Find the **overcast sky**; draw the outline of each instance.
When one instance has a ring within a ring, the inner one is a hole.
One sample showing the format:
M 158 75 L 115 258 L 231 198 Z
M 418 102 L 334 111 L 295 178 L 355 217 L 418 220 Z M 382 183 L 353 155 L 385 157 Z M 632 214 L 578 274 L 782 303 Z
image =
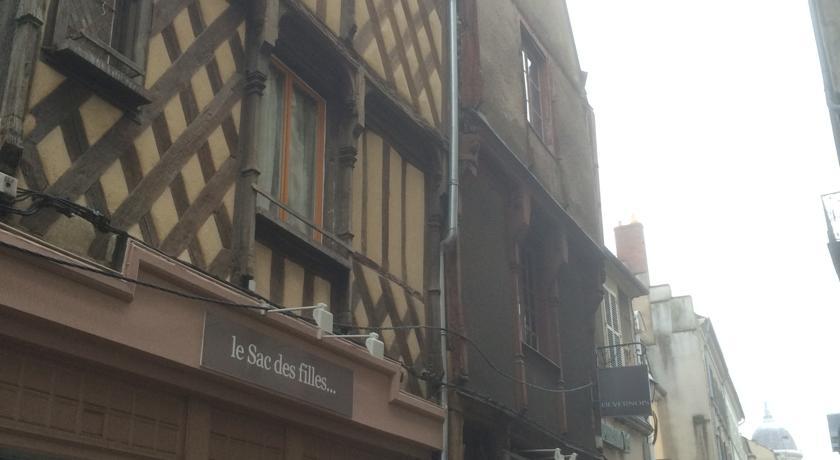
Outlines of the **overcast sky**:
M 612 248 L 612 227 L 635 216 L 645 227 L 652 283 L 670 283 L 675 295 L 692 295 L 697 313 L 711 317 L 747 417 L 740 430 L 748 438 L 761 421 L 766 400 L 776 420 L 788 428 L 807 460 L 839 460 L 840 456 L 831 453 L 825 414 L 840 411 L 840 285 L 826 249 L 827 235 L 819 195 L 840 189 L 840 167 L 833 143 L 807 0 L 568 0 L 582 68 L 589 73 L 587 89 L 596 117 L 605 232 Z

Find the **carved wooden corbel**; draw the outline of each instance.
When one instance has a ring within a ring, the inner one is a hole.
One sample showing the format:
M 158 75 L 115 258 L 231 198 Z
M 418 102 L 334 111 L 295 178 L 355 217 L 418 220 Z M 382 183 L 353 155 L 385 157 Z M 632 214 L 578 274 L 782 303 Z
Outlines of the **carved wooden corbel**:
M 352 177 L 358 153 L 358 138 L 364 130 L 365 119 L 366 76 L 362 68 L 353 68 L 347 67 L 346 71 L 348 84 L 345 90 L 342 114 L 338 124 L 337 163 L 338 167 L 336 181 L 336 208 L 335 230 L 340 239 L 346 244 L 351 245 L 353 238 L 351 217 L 352 199 Z

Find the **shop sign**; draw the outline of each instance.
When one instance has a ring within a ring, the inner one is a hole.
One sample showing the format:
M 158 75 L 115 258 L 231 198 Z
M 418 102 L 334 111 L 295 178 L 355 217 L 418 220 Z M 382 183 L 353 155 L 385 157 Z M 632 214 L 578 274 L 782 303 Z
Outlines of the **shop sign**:
M 347 417 L 353 417 L 353 374 L 352 370 L 308 353 L 290 339 L 262 333 L 221 316 L 208 312 L 205 317 L 204 333 L 201 360 L 202 367 L 331 410 Z
M 603 368 L 598 368 L 598 385 L 601 416 L 649 416 L 651 412 L 651 400 L 649 374 L 647 366 L 634 366 Z

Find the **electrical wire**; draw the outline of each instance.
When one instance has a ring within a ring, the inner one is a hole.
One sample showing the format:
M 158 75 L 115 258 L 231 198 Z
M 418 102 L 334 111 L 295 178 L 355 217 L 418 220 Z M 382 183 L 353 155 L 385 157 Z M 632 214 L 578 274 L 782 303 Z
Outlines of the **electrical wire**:
M 261 303 L 256 305 L 231 302 L 209 297 L 200 296 L 131 278 L 115 272 L 52 257 L 11 244 L 0 241 L 0 247 L 8 249 L 58 265 L 130 283 L 191 300 L 206 302 L 227 307 L 267 311 L 285 308 L 258 296 L 248 295 Z M 29 208 L 22 210 L 0 203 L 0 210 L 23 216 L 33 215 L 45 207 L 54 207 L 56 211 L 68 216 L 76 215 L 88 221 L 100 231 L 114 233 L 132 238 L 124 231 L 111 226 L 108 217 L 96 210 L 85 207 L 65 199 L 26 189 L 19 189 L 19 195 L 11 203 L 18 203 L 32 198 L 33 203 Z M 593 386 L 593 382 L 570 388 L 550 388 L 517 379 L 500 369 L 474 341 L 461 333 L 444 328 L 421 325 L 409 325 L 386 327 L 370 327 L 336 324 L 336 326 L 351 329 L 377 331 L 407 329 L 420 329 L 442 331 L 464 340 L 474 348 L 489 367 L 502 376 L 516 383 L 523 384 L 530 388 L 551 393 L 568 393 L 585 389 Z M 457 385 L 442 382 L 429 376 L 427 372 L 414 369 L 400 362 L 401 366 L 410 374 L 421 380 L 428 381 L 444 387 L 451 388 L 466 395 L 492 401 L 489 397 L 484 396 Z M 290 316 L 307 321 L 307 318 L 285 312 Z M 496 401 L 503 409 L 511 410 Z M 531 423 L 536 423 L 527 419 Z
M 424 371 L 420 371 L 401 362 L 398 363 L 411 375 L 418 379 L 432 383 L 442 387 L 450 388 L 459 393 L 468 397 L 473 398 L 493 407 L 509 416 L 520 420 L 546 433 L 551 433 L 552 431 L 531 418 L 527 417 L 525 413 L 517 411 L 496 400 L 491 397 L 463 387 L 455 384 L 445 383 L 437 379 L 430 378 Z M 603 456 L 572 444 L 567 441 L 561 441 L 566 448 L 579 453 L 591 456 L 592 458 L 603 459 Z
M 272 305 L 271 303 L 265 302 L 270 306 L 235 303 L 209 297 L 195 295 L 158 285 L 131 278 L 114 272 L 52 257 L 29 250 L 15 245 L 0 241 L 0 247 L 9 249 L 59 265 L 87 272 L 149 288 L 187 299 L 211 303 L 223 306 L 266 311 L 284 307 Z
M 137 280 L 117 273 L 48 256 L 1 241 L 0 246 L 59 265 L 96 274 L 156 290 L 187 299 L 211 303 L 223 306 L 264 311 L 281 309 L 286 307 L 273 304 L 265 299 L 248 294 L 251 298 L 259 299 L 260 304 L 244 304 L 191 294 L 162 286 Z M 90 222 L 101 231 L 127 235 L 124 231 L 111 227 L 108 217 L 98 211 L 80 205 L 66 199 L 39 192 L 21 188 L 19 195 L 12 202 L 20 202 L 31 198 L 34 202 L 27 210 L 20 210 L 0 203 L 0 210 L 20 215 L 31 215 L 39 211 L 45 206 L 53 207 L 59 212 L 66 215 L 76 215 Z M 501 370 L 472 339 L 458 332 L 445 328 L 421 325 L 409 325 L 386 327 L 365 327 L 353 325 L 335 324 L 335 326 L 351 329 L 376 331 L 406 329 L 420 329 L 442 331 L 464 340 L 472 346 L 491 369 L 500 375 L 516 383 L 538 390 L 553 393 L 568 393 L 585 389 L 593 386 L 593 382 L 570 388 L 550 388 L 521 380 Z M 296 318 L 307 320 L 307 318 L 288 313 Z
M 467 397 L 475 399 L 495 408 L 513 418 L 519 419 L 536 429 L 541 431 L 548 436 L 558 440 L 562 445 L 568 449 L 590 457 L 596 459 L 606 460 L 604 456 L 600 453 L 590 451 L 584 448 L 572 444 L 567 440 L 561 439 L 557 439 L 552 429 L 546 427 L 535 420 L 528 417 L 523 412 L 514 410 L 503 403 L 499 401 L 495 400 L 491 397 L 466 388 L 456 387 L 455 391 Z
M 191 300 L 206 302 L 229 307 L 266 311 L 285 308 L 282 306 L 274 305 L 262 299 L 268 306 L 236 303 L 213 298 L 195 295 L 128 277 L 117 273 L 48 256 L 4 242 L 0 242 L 0 247 L 9 249 L 59 265 L 96 274 L 156 290 Z M 534 389 L 554 393 L 567 393 L 577 391 L 591 387 L 594 383 L 590 382 L 576 387 L 562 389 L 545 387 L 518 379 L 508 374 L 498 367 L 472 339 L 460 333 L 444 328 L 418 325 L 385 327 L 364 327 L 352 325 L 335 324 L 335 326 L 351 329 L 377 331 L 403 329 L 424 329 L 442 331 L 462 339 L 471 345 L 493 370 L 504 377 L 517 383 L 522 384 Z M 295 318 L 307 319 L 307 318 L 294 315 Z
M 10 249 L 60 265 L 149 288 L 187 299 L 206 302 L 229 307 L 278 312 L 311 323 L 315 323 L 312 319 L 289 312 L 283 312 L 284 306 L 275 304 L 264 298 L 251 292 L 246 292 L 235 286 L 222 280 L 217 280 L 255 300 L 259 304 L 242 304 L 209 297 L 199 296 L 134 279 L 115 272 L 73 262 L 55 258 L 0 241 L 0 246 Z M 88 221 L 101 232 L 112 233 L 139 242 L 151 250 L 171 260 L 175 259 L 156 248 L 150 247 L 125 232 L 110 225 L 109 218 L 101 212 L 75 203 L 67 199 L 44 193 L 23 188 L 18 188 L 18 196 L 11 201 L 17 203 L 30 199 L 34 201 L 28 209 L 22 210 L 0 203 L 0 210 L 23 216 L 33 215 L 45 207 L 53 207 L 58 212 L 69 217 L 75 215 Z M 186 264 L 200 271 L 198 267 Z M 187 263 L 178 259 L 179 263 Z
M 89 222 L 99 231 L 105 233 L 112 233 L 124 236 L 127 233 L 110 225 L 110 220 L 107 215 L 98 210 L 86 207 L 65 198 L 59 197 L 42 192 L 19 188 L 18 191 L 18 196 L 11 201 L 14 204 L 30 199 L 33 203 L 26 209 L 19 209 L 0 202 L 0 211 L 21 216 L 30 216 L 35 214 L 42 209 L 47 207 L 53 208 L 59 213 L 68 217 L 75 215 L 81 217 Z
M 553 393 L 568 393 L 585 389 L 593 386 L 594 382 L 589 382 L 575 387 L 567 388 L 552 388 L 546 387 L 529 382 L 521 380 L 507 373 L 498 367 L 482 349 L 470 338 L 458 332 L 445 328 L 421 325 L 409 325 L 385 327 L 367 327 L 343 324 L 335 324 L 335 326 L 352 329 L 376 331 L 408 329 L 419 329 L 441 331 L 459 338 L 465 341 L 473 347 L 478 353 L 481 358 L 487 363 L 489 367 L 502 376 L 516 383 L 521 384 L 533 389 Z

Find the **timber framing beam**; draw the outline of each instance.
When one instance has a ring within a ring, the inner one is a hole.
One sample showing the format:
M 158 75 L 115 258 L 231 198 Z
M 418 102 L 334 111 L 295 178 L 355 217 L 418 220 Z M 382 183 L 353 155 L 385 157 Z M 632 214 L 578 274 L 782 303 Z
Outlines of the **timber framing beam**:
M 15 16 L 15 24 L 5 81 L 1 82 L 3 86 L 0 95 L 0 171 L 15 176 L 23 151 L 23 125 L 32 77 L 34 71 L 41 29 L 45 21 L 46 7 L 46 0 L 20 0 Z
M 257 164 L 257 114 L 268 74 L 260 66 L 261 55 L 259 51 L 263 36 L 266 5 L 265 0 L 258 0 L 247 3 L 245 51 L 245 93 L 241 109 L 241 130 L 238 160 L 238 177 L 236 182 L 234 203 L 233 264 L 231 279 L 232 283 L 246 288 L 254 278 L 254 261 L 256 222 L 256 193 L 253 188 L 256 184 L 260 173 Z

